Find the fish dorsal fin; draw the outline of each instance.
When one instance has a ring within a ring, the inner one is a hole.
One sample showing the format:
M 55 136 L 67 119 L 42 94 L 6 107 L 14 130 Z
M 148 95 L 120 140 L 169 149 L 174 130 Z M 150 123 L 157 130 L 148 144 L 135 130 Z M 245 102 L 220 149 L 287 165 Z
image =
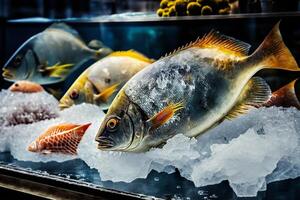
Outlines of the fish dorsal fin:
M 251 45 L 242 41 L 236 39 L 222 34 L 217 31 L 212 30 L 206 35 L 202 38 L 194 43 L 192 46 L 204 48 L 216 48 L 222 51 L 230 53 L 240 57 L 247 56 L 251 47 Z
M 65 123 L 57 125 L 56 125 L 49 128 L 45 131 L 46 132 L 39 137 L 43 138 L 42 137 L 55 135 L 61 132 L 67 131 L 71 129 L 75 128 L 80 125 L 78 125 L 69 123 Z
M 152 63 L 155 61 L 138 52 L 134 50 L 129 50 L 127 51 L 116 51 L 110 54 L 109 57 L 116 56 L 116 57 L 119 56 L 126 56 L 134 58 L 145 62 Z
M 271 98 L 271 90 L 268 84 L 262 78 L 258 77 L 254 77 L 252 78 L 251 78 L 243 89 L 240 95 L 236 104 L 231 110 L 225 117 L 227 119 L 232 119 L 238 117 L 239 115 L 247 113 L 250 109 L 261 106 Z
M 81 40 L 82 40 L 78 32 L 77 31 L 66 24 L 64 23 L 55 23 L 51 25 L 45 30 L 48 31 L 46 30 L 57 29 L 62 30 L 71 34 Z
M 201 38 L 197 38 L 196 41 L 192 42 L 189 43 L 184 46 L 180 47 L 172 52 L 171 53 L 167 53 L 164 57 L 168 56 L 173 55 L 178 52 L 192 47 L 205 48 L 212 48 L 217 49 L 224 52 L 225 53 L 232 54 L 236 56 L 242 57 L 247 56 L 251 47 L 251 45 L 242 41 L 236 39 L 232 37 L 227 36 L 220 33 L 218 31 L 212 30 Z

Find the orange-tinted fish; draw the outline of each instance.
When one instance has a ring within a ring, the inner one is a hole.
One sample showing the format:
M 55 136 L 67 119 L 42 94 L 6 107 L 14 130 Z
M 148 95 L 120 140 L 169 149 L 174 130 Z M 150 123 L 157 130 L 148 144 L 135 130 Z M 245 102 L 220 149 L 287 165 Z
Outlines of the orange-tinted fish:
M 300 109 L 300 103 L 296 94 L 295 87 L 295 83 L 296 83 L 298 79 L 295 79 L 295 80 L 277 90 L 278 91 L 273 92 L 271 98 L 262 106 L 269 107 L 274 106 L 291 107 L 295 107 L 298 109 Z
M 28 150 L 29 151 L 33 152 L 37 152 L 45 154 L 56 153 L 70 154 L 75 155 L 77 154 L 77 148 L 85 132 L 91 124 L 92 123 L 83 124 L 85 125 L 80 125 L 69 123 L 64 123 L 62 124 L 56 125 L 49 128 L 34 141 L 29 145 Z
M 17 81 L 17 82 L 10 86 L 9 90 L 13 92 L 18 92 L 29 93 L 33 93 L 40 92 L 44 91 L 43 87 L 40 85 L 36 83 L 28 81 Z

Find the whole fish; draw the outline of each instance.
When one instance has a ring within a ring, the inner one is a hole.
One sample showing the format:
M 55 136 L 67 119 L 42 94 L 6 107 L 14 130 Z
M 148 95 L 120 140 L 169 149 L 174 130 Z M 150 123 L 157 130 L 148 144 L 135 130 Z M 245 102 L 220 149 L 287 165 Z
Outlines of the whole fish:
M 40 85 L 36 83 L 28 81 L 18 81 L 16 82 L 9 87 L 9 90 L 13 92 L 18 92 L 29 93 L 33 93 L 40 92 L 44 91 L 43 87 Z
M 295 90 L 295 83 L 296 83 L 298 79 L 296 79 L 291 82 L 272 93 L 272 95 L 270 99 L 265 103 L 264 102 L 263 106 L 268 107 L 274 106 L 281 107 L 295 107 L 300 110 L 300 103 Z
M 278 23 L 252 55 L 248 55 L 250 45 L 214 31 L 197 40 L 148 66 L 130 79 L 119 92 L 110 107 L 95 139 L 98 143 L 98 148 L 102 150 L 141 152 L 146 151 L 153 147 L 159 147 L 176 134 L 182 133 L 189 137 L 197 137 L 226 118 L 231 118 L 245 112 L 253 106 L 261 105 L 270 98 L 271 94 L 270 88 L 262 78 L 252 76 L 262 68 L 282 69 L 294 71 L 299 71 L 296 61 L 282 40 Z
M 64 123 L 62 124 L 56 125 L 49 128 L 34 141 L 29 145 L 28 150 L 28 151 L 40 153 L 45 154 L 56 153 L 71 154 L 76 155 L 77 153 L 77 148 L 84 134 L 88 128 L 91 124 L 90 123 L 82 125 L 78 125 L 69 123 Z
M 135 74 L 154 61 L 137 52 L 132 50 L 128 51 L 123 51 L 115 52 L 93 64 L 81 74 L 61 99 L 59 104 L 60 108 L 67 108 L 75 104 L 79 104 L 84 102 L 99 105 L 103 109 L 107 109 L 121 87 Z
M 71 73 L 77 69 L 86 62 L 91 59 L 97 60 L 106 56 L 112 51 L 109 48 L 103 47 L 98 50 L 91 49 L 83 42 L 77 32 L 65 24 L 60 23 L 58 24 L 54 24 L 45 30 L 33 36 L 24 43 L 13 55 L 7 62 L 3 70 L 3 76 L 7 81 L 27 80 L 42 84 L 47 84 L 56 83 L 62 81 Z M 95 47 L 95 42 L 92 43 Z

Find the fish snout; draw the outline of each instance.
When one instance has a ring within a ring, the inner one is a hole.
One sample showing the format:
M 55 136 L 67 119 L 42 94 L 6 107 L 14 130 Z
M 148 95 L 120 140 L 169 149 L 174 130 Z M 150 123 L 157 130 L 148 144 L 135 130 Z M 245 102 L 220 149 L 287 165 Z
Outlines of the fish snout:
M 107 149 L 111 148 L 115 146 L 115 142 L 112 139 L 102 136 L 98 137 L 95 138 L 95 139 L 98 143 L 98 149 L 104 150 Z
M 33 142 L 28 146 L 27 150 L 31 152 L 37 152 L 38 150 L 38 143 L 35 141 Z
M 11 79 L 15 77 L 14 76 L 13 73 L 9 70 L 5 68 L 3 68 L 3 71 L 2 76 L 7 79 Z

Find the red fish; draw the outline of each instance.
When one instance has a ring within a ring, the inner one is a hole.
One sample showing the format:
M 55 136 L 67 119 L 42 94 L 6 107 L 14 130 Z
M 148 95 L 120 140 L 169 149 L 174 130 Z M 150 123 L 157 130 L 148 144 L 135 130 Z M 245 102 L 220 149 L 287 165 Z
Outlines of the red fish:
M 40 85 L 36 83 L 28 81 L 17 81 L 17 82 L 10 86 L 9 90 L 13 92 L 18 92 L 29 93 L 33 93 L 40 92 L 44 91 L 43 87 Z
M 295 88 L 295 84 L 297 81 L 297 79 L 295 79 L 295 80 L 277 90 L 278 91 L 273 92 L 271 98 L 262 106 L 269 107 L 274 106 L 291 107 L 295 107 L 300 110 L 300 103 L 296 94 Z
M 80 125 L 69 123 L 65 123 L 57 125 L 56 125 L 49 128 L 34 141 L 29 145 L 28 150 L 28 151 L 41 153 L 44 154 L 56 153 L 69 154 L 76 155 L 77 153 L 77 148 L 84 134 L 88 128 L 91 124 L 92 123 L 83 124 L 85 125 Z

